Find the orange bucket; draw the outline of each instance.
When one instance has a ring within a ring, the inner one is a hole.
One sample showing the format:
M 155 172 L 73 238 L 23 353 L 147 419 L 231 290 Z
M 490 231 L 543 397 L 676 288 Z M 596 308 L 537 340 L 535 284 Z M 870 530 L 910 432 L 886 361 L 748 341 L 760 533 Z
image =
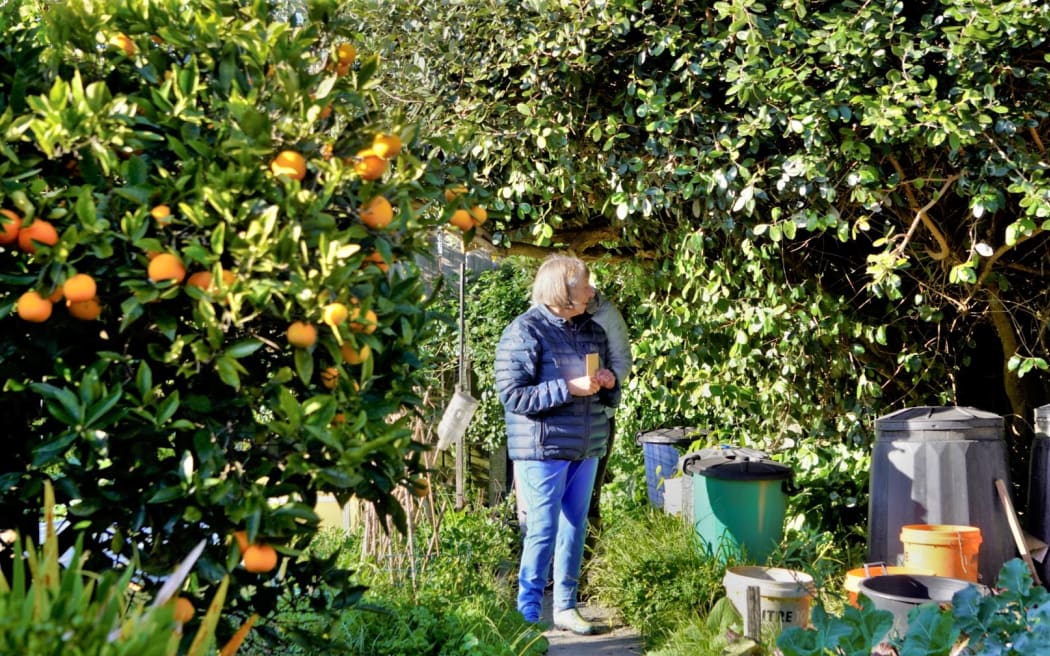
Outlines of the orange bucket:
M 904 574 L 911 575 L 933 575 L 934 573 L 929 570 L 899 566 L 888 566 L 884 563 L 870 563 L 863 566 L 849 570 L 846 575 L 844 587 L 848 594 L 850 604 L 859 608 L 857 599 L 861 582 L 867 579 L 879 576 Z
M 978 582 L 978 554 L 982 538 L 980 529 L 974 526 L 917 524 L 902 526 L 901 539 L 903 546 L 903 563 L 905 567 L 927 569 L 937 576 L 961 579 L 972 582 Z

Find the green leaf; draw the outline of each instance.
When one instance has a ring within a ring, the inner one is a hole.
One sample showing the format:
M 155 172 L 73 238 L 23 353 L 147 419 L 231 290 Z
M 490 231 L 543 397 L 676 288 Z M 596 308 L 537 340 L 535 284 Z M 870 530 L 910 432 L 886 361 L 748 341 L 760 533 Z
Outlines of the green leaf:
M 236 390 L 240 389 L 239 366 L 236 360 L 225 355 L 216 359 L 215 366 L 221 380 L 226 384 Z
M 236 359 L 244 358 L 256 352 L 262 345 L 261 340 L 249 339 L 237 342 L 229 347 L 224 351 L 224 355 Z
M 294 354 L 294 361 L 297 373 L 300 379 L 304 384 L 309 385 L 313 375 L 314 367 L 314 360 L 311 352 L 307 349 L 296 348 Z
M 183 488 L 179 485 L 165 486 L 158 489 L 147 499 L 147 503 L 152 504 L 162 504 L 170 502 L 183 497 Z
M 30 387 L 46 399 L 48 409 L 55 418 L 68 425 L 77 425 L 83 416 L 83 409 L 76 395 L 69 389 L 56 387 L 46 383 L 34 383 Z

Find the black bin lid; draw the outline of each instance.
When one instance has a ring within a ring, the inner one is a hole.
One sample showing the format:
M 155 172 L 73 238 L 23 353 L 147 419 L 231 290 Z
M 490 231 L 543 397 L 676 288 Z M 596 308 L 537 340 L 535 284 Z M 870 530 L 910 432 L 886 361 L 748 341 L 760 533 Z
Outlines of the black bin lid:
M 722 449 L 714 456 L 707 449 L 697 453 L 698 457 L 683 456 L 680 460 L 680 466 L 683 473 L 700 475 L 721 480 L 787 480 L 793 478 L 793 470 L 788 466 L 770 459 L 762 453 L 749 449 L 729 449 Z
M 707 430 L 694 427 L 687 427 L 679 426 L 677 427 L 668 427 L 645 432 L 639 432 L 636 436 L 636 444 L 651 443 L 683 445 L 687 445 L 707 434 Z

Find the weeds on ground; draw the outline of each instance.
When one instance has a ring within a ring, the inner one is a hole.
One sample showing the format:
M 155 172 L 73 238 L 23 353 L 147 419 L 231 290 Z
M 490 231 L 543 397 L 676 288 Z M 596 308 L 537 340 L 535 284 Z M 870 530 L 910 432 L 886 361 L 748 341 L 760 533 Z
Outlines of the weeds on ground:
M 381 656 L 415 656 L 424 652 L 449 656 L 530 656 L 545 653 L 546 639 L 516 611 L 510 573 L 514 569 L 518 539 L 516 530 L 508 520 L 510 509 L 502 507 L 428 513 L 430 519 L 417 523 L 410 537 L 392 534 L 384 538 L 381 548 L 370 548 L 362 534 L 324 530 L 310 547 L 320 556 L 334 557 L 340 567 L 350 570 L 367 589 L 358 605 L 343 609 L 320 608 L 312 609 L 293 608 L 291 600 L 277 617 L 270 619 L 271 628 L 287 646 L 286 656 L 314 656 L 354 654 Z M 262 656 L 266 651 L 248 652 L 249 656 Z

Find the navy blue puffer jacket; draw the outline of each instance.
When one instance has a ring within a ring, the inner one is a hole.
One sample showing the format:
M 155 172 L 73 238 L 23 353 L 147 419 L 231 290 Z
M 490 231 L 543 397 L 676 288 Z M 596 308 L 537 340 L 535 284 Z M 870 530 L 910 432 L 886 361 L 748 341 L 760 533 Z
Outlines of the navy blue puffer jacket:
M 504 407 L 508 434 L 508 455 L 513 460 L 578 460 L 605 455 L 609 433 L 609 420 L 605 410 L 618 404 L 620 395 L 619 382 L 612 390 L 600 389 L 597 394 L 586 397 L 571 397 L 566 381 L 586 374 L 585 356 L 589 353 L 599 353 L 601 367 L 608 368 L 608 346 L 605 331 L 586 314 L 567 320 L 554 315 L 546 306 L 537 305 L 515 318 L 504 331 L 496 349 L 495 378 L 497 392 Z

